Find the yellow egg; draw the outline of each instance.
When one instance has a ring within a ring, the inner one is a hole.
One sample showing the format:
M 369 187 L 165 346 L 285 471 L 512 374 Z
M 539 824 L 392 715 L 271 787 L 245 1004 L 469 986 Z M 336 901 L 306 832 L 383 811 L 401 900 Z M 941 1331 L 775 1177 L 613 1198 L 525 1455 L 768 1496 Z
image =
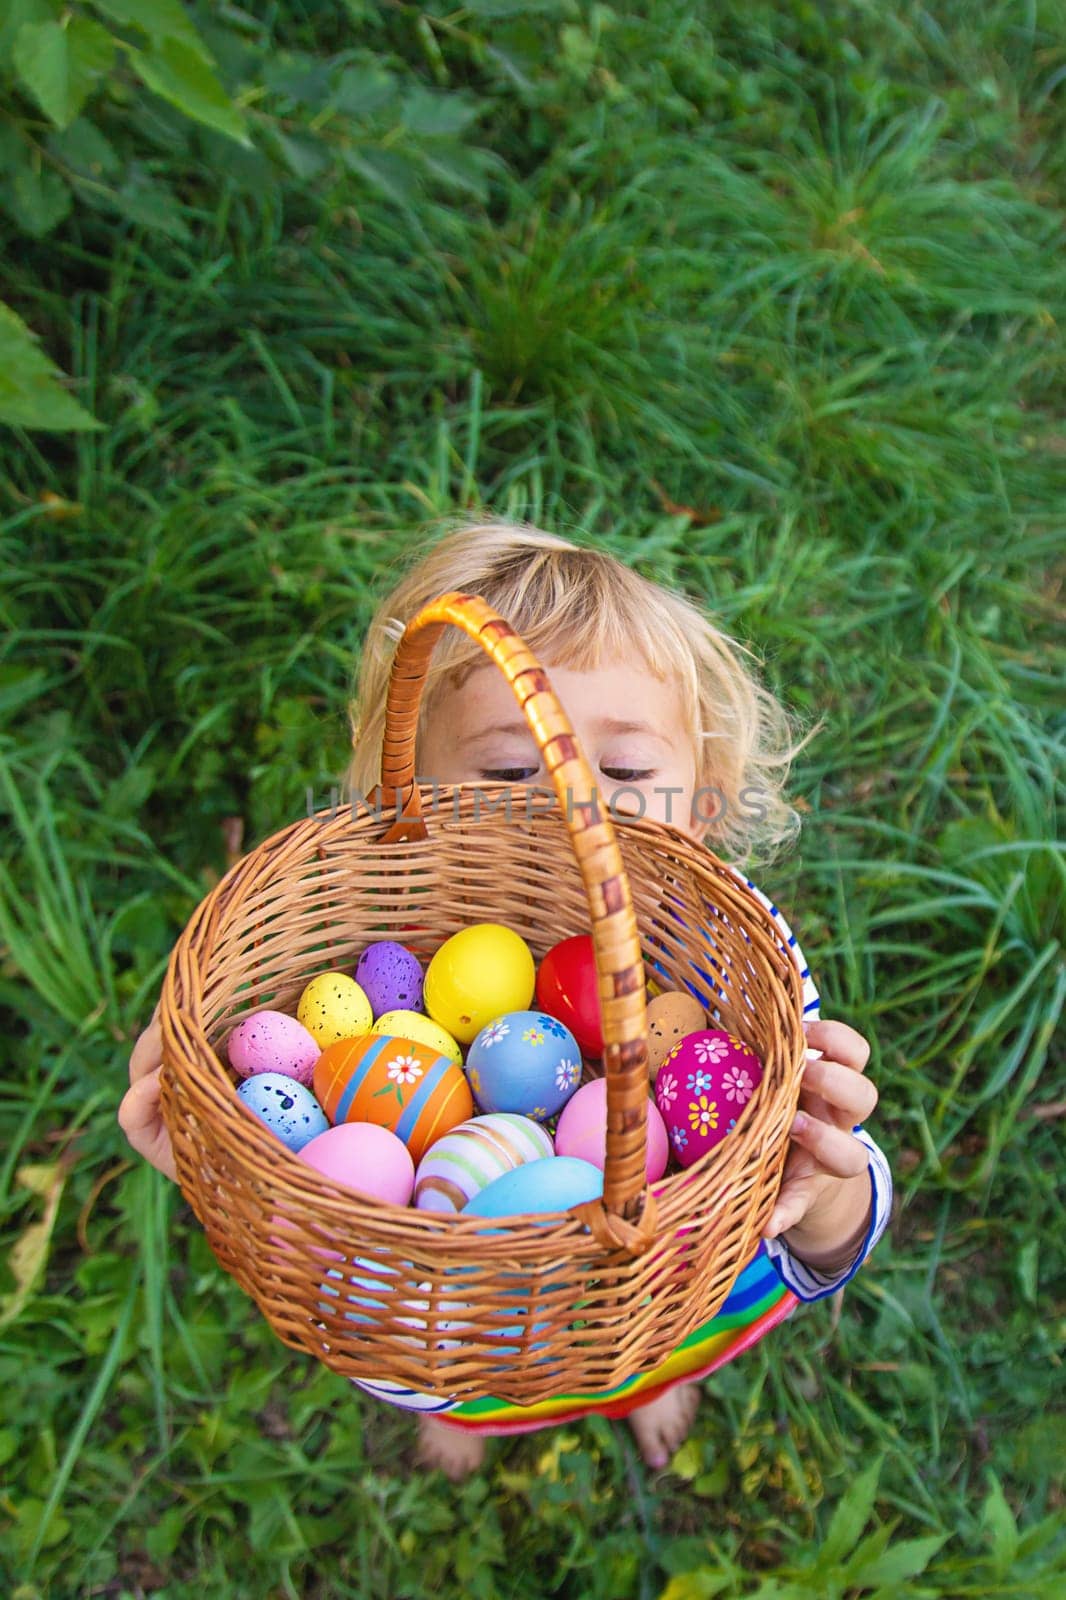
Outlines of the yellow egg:
M 374 1023 L 371 1032 L 378 1035 L 396 1036 L 414 1040 L 425 1044 L 458 1065 L 462 1065 L 462 1053 L 455 1039 L 438 1023 L 420 1013 L 404 1009 L 397 1009 L 382 1014 Z
M 297 1018 L 308 1030 L 322 1048 L 338 1040 L 360 1036 L 369 1032 L 373 1023 L 373 1013 L 369 1000 L 360 986 L 349 976 L 341 972 L 330 972 L 318 976 L 310 981 L 301 994 L 297 1009 Z
M 425 976 L 424 1001 L 428 1013 L 462 1044 L 469 1044 L 482 1027 L 507 1012 L 529 1009 L 535 986 L 535 960 L 521 936 L 501 924 L 483 923 L 462 930 L 447 940 L 433 956 Z

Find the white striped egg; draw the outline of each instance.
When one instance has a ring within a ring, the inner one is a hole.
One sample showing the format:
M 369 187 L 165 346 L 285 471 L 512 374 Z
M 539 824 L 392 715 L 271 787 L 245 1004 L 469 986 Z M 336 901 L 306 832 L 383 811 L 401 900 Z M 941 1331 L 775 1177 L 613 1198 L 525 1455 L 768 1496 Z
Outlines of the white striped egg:
M 469 1119 L 451 1130 L 426 1152 L 417 1168 L 412 1203 L 419 1209 L 457 1214 L 473 1196 L 502 1175 L 527 1162 L 543 1159 L 554 1154 L 551 1138 L 546 1129 L 531 1119 L 515 1113 L 490 1113 Z

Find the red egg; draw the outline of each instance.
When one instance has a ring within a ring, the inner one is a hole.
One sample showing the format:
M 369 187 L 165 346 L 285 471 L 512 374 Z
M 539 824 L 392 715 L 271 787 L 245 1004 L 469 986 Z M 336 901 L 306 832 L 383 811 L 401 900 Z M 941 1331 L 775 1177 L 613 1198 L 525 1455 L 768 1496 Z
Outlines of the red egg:
M 657 1074 L 654 1097 L 667 1128 L 673 1153 L 682 1167 L 689 1167 L 730 1133 L 763 1077 L 763 1063 L 742 1040 L 722 1030 L 701 1030 L 685 1036 L 670 1051 Z
M 540 1008 L 564 1024 L 573 1035 L 585 1057 L 600 1058 L 604 1049 L 598 981 L 591 935 L 578 935 L 563 940 L 548 951 L 539 966 L 536 982 L 536 1000 Z

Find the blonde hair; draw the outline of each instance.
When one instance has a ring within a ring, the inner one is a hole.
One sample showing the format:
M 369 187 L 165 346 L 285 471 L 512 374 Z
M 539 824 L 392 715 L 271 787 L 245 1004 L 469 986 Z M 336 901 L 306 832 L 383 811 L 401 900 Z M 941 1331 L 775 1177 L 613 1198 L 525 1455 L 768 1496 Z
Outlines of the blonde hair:
M 579 672 L 613 660 L 642 660 L 654 677 L 678 683 L 696 756 L 697 785 L 721 792 L 721 812 L 704 833 L 721 855 L 767 859 L 796 837 L 801 819 L 782 793 L 791 761 L 817 729 L 795 744 L 788 713 L 759 680 L 753 653 L 722 632 L 686 597 L 646 578 L 607 553 L 521 523 L 485 519 L 453 526 L 420 556 L 380 604 L 370 624 L 349 707 L 353 755 L 344 781 L 344 798 L 368 794 L 379 781 L 386 695 L 393 652 L 406 624 L 427 602 L 450 590 L 480 595 L 519 632 L 536 655 Z M 442 689 L 459 686 L 472 669 L 487 660 L 480 648 L 457 629 L 446 629 L 434 650 L 420 714 L 419 739 Z M 756 792 L 760 814 L 743 800 L 745 792 Z

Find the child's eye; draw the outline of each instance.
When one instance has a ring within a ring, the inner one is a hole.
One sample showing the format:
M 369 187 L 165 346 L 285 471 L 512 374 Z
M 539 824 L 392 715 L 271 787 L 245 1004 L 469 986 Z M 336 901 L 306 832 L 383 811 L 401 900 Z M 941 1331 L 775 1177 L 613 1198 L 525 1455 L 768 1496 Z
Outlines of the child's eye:
M 654 770 L 642 770 L 623 768 L 612 768 L 602 767 L 602 771 L 605 776 L 622 783 L 633 783 L 647 780 L 655 775 Z
M 481 776 L 484 780 L 516 783 L 524 781 L 534 776 L 539 769 L 516 767 L 514 768 L 487 770 L 482 771 Z

